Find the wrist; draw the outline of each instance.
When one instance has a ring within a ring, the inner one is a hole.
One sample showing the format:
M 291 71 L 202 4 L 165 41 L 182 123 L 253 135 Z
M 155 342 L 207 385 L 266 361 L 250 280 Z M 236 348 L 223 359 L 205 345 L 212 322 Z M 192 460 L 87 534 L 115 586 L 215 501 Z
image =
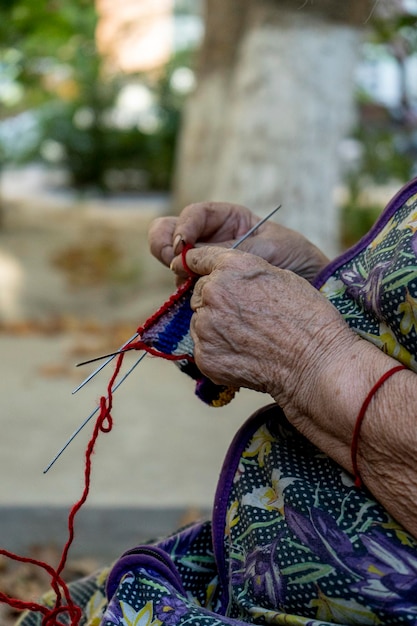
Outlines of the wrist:
M 283 270 L 275 270 L 277 276 L 271 275 L 271 285 L 279 281 L 280 287 L 263 328 L 264 348 L 261 352 L 269 355 L 268 360 L 263 362 L 263 368 L 259 375 L 266 383 L 262 390 L 269 392 L 296 428 L 323 451 L 348 470 L 352 471 L 350 449 L 356 418 L 367 395 L 377 380 L 397 362 L 371 343 L 363 339 L 349 327 L 338 311 L 316 290 L 290 272 Z M 279 300 L 284 288 L 294 296 L 288 302 Z M 277 327 L 281 332 L 280 340 L 274 341 Z M 309 303 L 303 307 L 302 302 Z
M 335 334 L 332 342 L 327 335 L 326 349 L 321 352 L 316 362 L 312 361 L 303 391 L 304 401 L 293 413 L 293 424 L 301 426 L 300 430 L 317 446 L 347 470 L 353 472 L 351 449 L 352 439 L 358 414 L 370 390 L 385 373 L 398 363 L 371 344 L 362 339 L 346 326 Z M 377 400 L 383 405 L 385 401 L 384 394 L 381 393 Z
M 358 463 L 358 452 L 359 440 L 361 432 L 362 424 L 365 418 L 368 408 L 378 391 L 391 376 L 402 370 L 406 370 L 406 366 L 401 364 L 397 364 L 382 375 L 368 393 L 357 416 L 351 443 L 351 460 L 355 482 L 355 486 L 360 487 L 363 485 Z

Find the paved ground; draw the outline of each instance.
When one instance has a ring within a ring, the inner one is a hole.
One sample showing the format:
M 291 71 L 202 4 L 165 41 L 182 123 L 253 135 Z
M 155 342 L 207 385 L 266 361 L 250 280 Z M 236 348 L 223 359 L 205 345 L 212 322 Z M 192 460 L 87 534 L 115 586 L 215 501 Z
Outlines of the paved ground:
M 90 503 L 96 505 L 161 507 L 172 506 L 209 506 L 224 454 L 235 431 L 247 416 L 266 399 L 243 390 L 227 408 L 211 409 L 194 396 L 194 383 L 172 364 L 155 358 L 147 357 L 114 395 L 114 427 L 111 433 L 101 435 L 96 448 Z M 0 457 L 2 479 L 0 483 L 0 502 L 9 504 L 64 505 L 72 502 L 80 495 L 83 481 L 84 451 L 92 431 L 92 424 L 86 427 L 47 474 L 43 475 L 43 469 L 75 429 L 96 405 L 98 398 L 105 392 L 111 366 L 75 396 L 70 395 L 79 378 L 66 375 L 45 376 L 44 372 L 69 362 L 71 335 L 55 337 L 0 337 L 1 355 L 7 355 L 7 366 L 2 373 L 0 381 L 1 426 Z M 126 370 L 135 357 L 129 354 L 126 358 Z
M 270 400 L 243 389 L 230 405 L 222 409 L 209 408 L 193 395 L 193 383 L 171 363 L 147 357 L 114 395 L 114 431 L 100 436 L 93 459 L 93 471 L 90 495 L 77 523 L 77 538 L 72 555 L 87 554 L 107 561 L 146 538 L 163 535 L 181 526 L 188 516 L 206 517 L 211 508 L 217 479 L 226 450 L 235 432 L 250 413 Z M 66 535 L 66 516 L 70 506 L 80 497 L 83 486 L 84 452 L 93 427 L 92 423 L 83 430 L 46 475 L 42 471 L 68 437 L 90 412 L 105 389 L 111 369 L 105 371 L 74 397 L 70 394 L 80 377 L 68 374 L 72 367 L 71 348 L 75 339 L 71 333 L 52 337 L 20 337 L 0 336 L 0 348 L 3 364 L 0 380 L 0 546 L 25 554 L 35 544 L 63 545 Z M 132 361 L 132 354 L 126 357 L 126 368 Z

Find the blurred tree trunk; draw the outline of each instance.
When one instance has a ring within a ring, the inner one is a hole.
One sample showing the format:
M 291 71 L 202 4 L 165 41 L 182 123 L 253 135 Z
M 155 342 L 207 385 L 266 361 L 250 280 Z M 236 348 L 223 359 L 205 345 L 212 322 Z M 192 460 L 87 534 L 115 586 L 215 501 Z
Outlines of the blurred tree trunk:
M 340 144 L 354 123 L 353 80 L 359 41 L 371 9 L 371 2 L 367 0 L 299 0 L 206 0 L 206 29 L 197 72 L 197 87 L 186 108 L 179 147 L 174 187 L 175 209 L 198 200 L 225 200 L 243 204 L 261 214 L 280 203 L 284 204 L 277 220 L 304 233 L 331 256 L 338 250 L 339 226 L 334 198 L 335 189 L 340 178 L 338 155 Z

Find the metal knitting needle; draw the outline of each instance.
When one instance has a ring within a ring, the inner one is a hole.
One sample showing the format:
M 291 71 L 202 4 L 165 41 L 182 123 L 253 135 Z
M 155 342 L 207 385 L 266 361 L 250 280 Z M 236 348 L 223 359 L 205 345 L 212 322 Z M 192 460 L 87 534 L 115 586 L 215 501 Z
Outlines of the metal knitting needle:
M 279 206 L 274 209 L 251 228 L 238 240 L 233 244 L 232 249 L 234 249 L 241 245 L 246 239 L 262 225 L 274 215 L 282 206 L 281 203 Z
M 114 357 L 118 354 L 132 341 L 138 337 L 138 333 L 137 332 L 119 348 L 119 351 L 99 358 L 99 359 L 109 357 L 104 363 L 103 363 L 94 371 L 79 385 L 72 391 L 73 395 L 79 391 L 83 387 L 93 378 L 108 364 L 112 361 Z M 85 364 L 91 361 L 89 361 L 82 363 Z M 93 360 L 98 360 L 97 358 Z
M 64 445 L 44 470 L 43 472 L 45 475 L 74 439 L 98 411 L 100 407 L 98 405 L 94 410 L 74 432 Z M 281 204 L 256 224 L 236 242 L 232 247 L 233 250 L 238 247 L 244 241 L 264 223 L 274 215 L 281 207 Z M 114 393 L 145 357 L 148 353 L 144 352 L 134 364 L 112 389 L 112 393 Z M 97 373 L 102 369 L 120 352 L 116 352 L 109 357 L 105 363 L 100 366 L 93 375 L 90 375 L 78 389 L 89 381 Z M 121 350 L 137 337 L 139 333 L 135 333 L 121 348 Z
M 123 348 L 125 347 L 139 335 L 137 333 L 122 346 L 116 352 L 104 355 L 78 363 L 76 367 L 84 366 L 84 365 L 95 362 L 102 359 L 109 359 L 96 370 L 78 387 L 72 392 L 75 393 L 98 373 L 116 356 L 124 351 Z M 234 243 L 231 249 L 235 249 L 239 246 L 264 223 L 268 220 L 280 209 L 282 205 L 280 205 L 274 209 L 267 215 L 258 222 L 238 240 Z
M 100 408 L 99 404 L 88 417 L 84 421 L 74 432 L 48 465 L 43 471 L 44 474 L 46 474 L 50 468 L 51 468 L 61 455 L 75 438 L 94 416 Z M 116 391 L 126 379 L 147 355 L 145 351 L 139 358 L 120 380 L 112 389 L 112 393 L 116 392 Z
M 131 350 L 136 349 L 135 347 L 127 348 L 125 349 L 123 345 L 118 351 L 99 356 L 76 364 L 76 367 L 80 367 L 109 357 L 113 357 L 124 352 L 127 352 Z M 99 368 L 99 370 L 97 371 L 99 371 L 103 368 Z

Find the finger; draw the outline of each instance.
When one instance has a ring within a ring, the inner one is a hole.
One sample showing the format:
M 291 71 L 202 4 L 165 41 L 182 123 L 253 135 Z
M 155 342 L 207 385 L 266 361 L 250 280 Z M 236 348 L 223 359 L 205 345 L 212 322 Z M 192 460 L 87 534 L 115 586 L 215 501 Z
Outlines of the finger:
M 185 242 L 192 245 L 202 241 L 218 242 L 228 240 L 234 240 L 242 235 L 257 222 L 258 218 L 245 207 L 228 203 L 214 202 L 205 202 L 192 204 L 184 208 L 177 220 L 173 236 L 175 254 L 181 253 L 181 243 Z
M 185 270 L 183 261 L 182 254 L 177 254 L 172 260 L 170 264 L 170 269 L 178 276 L 185 278 L 189 278 L 189 273 Z M 235 241 L 233 240 L 228 241 L 215 244 L 222 249 L 230 249 Z M 200 249 L 201 247 L 206 246 L 213 245 L 211 244 L 197 244 L 196 248 Z
M 200 309 L 204 306 L 203 291 L 205 285 L 209 277 L 201 277 L 196 283 L 193 289 L 193 292 L 190 301 L 190 305 L 193 311 L 195 312 Z
M 228 264 L 228 262 L 232 262 L 233 257 L 237 254 L 243 254 L 236 250 L 225 249 L 221 247 L 213 246 L 203 246 L 205 247 L 194 248 L 187 251 L 186 256 L 186 262 L 189 269 L 196 274 L 202 276 L 211 274 L 213 270 Z
M 151 253 L 165 265 L 169 266 L 173 258 L 174 258 L 173 243 L 175 227 L 177 221 L 177 217 L 164 217 L 155 219 L 151 224 L 148 234 L 148 241 Z
M 185 269 L 183 264 L 182 255 L 179 255 L 174 258 L 170 264 L 170 270 L 176 275 L 176 280 L 180 280 L 182 283 L 186 279 L 190 277 L 189 272 Z

